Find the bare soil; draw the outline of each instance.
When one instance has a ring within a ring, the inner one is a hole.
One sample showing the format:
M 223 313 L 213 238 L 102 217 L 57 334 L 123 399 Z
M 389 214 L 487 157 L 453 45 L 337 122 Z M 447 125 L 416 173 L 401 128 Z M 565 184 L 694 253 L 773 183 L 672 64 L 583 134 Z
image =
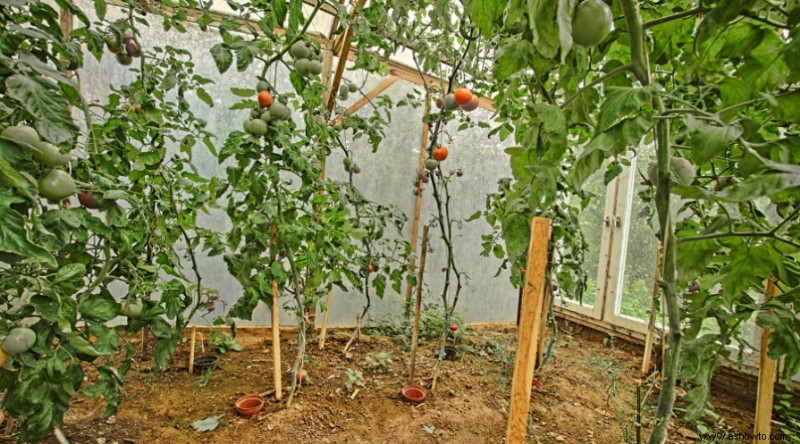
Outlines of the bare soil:
M 71 443 L 116 444 L 249 443 L 500 443 L 504 442 L 516 336 L 511 328 L 504 331 L 470 330 L 463 332 L 456 361 L 444 361 L 434 394 L 429 392 L 426 401 L 416 406 L 403 401 L 399 393 L 406 383 L 409 353 L 397 338 L 362 334 L 346 353 L 342 352 L 352 332 L 342 330 L 329 334 L 326 348 L 321 352 L 312 336 L 308 369 L 311 382 L 300 388 L 290 409 L 270 395 L 262 412 L 249 419 L 239 417 L 232 404 L 242 395 L 265 392 L 273 387 L 271 344 L 266 331 L 238 337 L 245 351 L 221 354 L 219 367 L 207 378 L 188 374 L 188 343 L 182 343 L 166 371 L 156 374 L 150 371 L 151 360 L 138 361 L 126 378 L 126 394 L 116 416 L 103 420 L 104 401 L 77 396 L 61 428 Z M 611 340 L 593 341 L 571 335 L 569 329 L 562 329 L 553 357 L 537 377 L 544 390 L 534 390 L 531 403 L 530 443 L 624 443 L 623 427 L 633 433 L 640 357 Z M 748 432 L 753 424 L 753 413 L 733 397 L 717 396 L 712 400 L 722 418 L 718 426 L 725 430 Z M 421 344 L 417 365 L 417 383 L 430 388 L 436 342 L 428 341 Z M 282 341 L 283 385 L 288 386 L 297 340 L 290 337 Z M 697 442 L 693 426 L 676 420 L 670 434 L 670 443 Z M 355 396 L 346 388 L 347 369 L 362 371 L 364 385 Z M 198 432 L 191 427 L 192 422 L 219 415 L 219 425 L 214 431 Z M 365 359 L 386 351 L 393 361 L 372 369 Z M 646 399 L 644 424 L 646 433 L 656 396 L 652 394 Z M 0 443 L 17 442 L 13 427 L 7 427 Z M 53 436 L 45 442 L 58 443 Z

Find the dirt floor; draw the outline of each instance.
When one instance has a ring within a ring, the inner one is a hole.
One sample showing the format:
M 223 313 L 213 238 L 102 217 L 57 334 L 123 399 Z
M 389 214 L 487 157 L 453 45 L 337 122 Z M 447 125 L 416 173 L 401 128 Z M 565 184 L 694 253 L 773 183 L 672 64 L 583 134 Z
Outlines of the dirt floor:
M 127 393 L 116 416 L 103 420 L 104 402 L 77 396 L 65 418 L 63 431 L 71 443 L 116 444 L 247 443 L 500 443 L 504 442 L 516 336 L 511 328 L 503 331 L 469 330 L 463 331 L 456 362 L 445 361 L 435 390 L 423 404 L 413 405 L 403 401 L 399 393 L 406 381 L 409 355 L 399 338 L 363 334 L 347 353 L 342 352 L 352 332 L 341 330 L 329 335 L 325 351 L 318 351 L 314 336 L 309 347 L 309 384 L 302 385 L 291 408 L 269 396 L 262 412 L 249 419 L 239 418 L 232 404 L 242 395 L 264 392 L 273 387 L 271 343 L 252 334 L 238 339 L 246 349 L 222 355 L 217 369 L 205 377 L 187 375 L 188 344 L 182 343 L 168 370 L 157 375 L 148 371 L 152 361 L 137 362 L 125 381 Z M 640 358 L 609 338 L 599 341 L 587 340 L 562 327 L 552 359 L 538 377 L 544 390 L 534 390 L 531 403 L 530 441 L 534 443 L 625 443 L 624 429 L 633 434 L 636 388 Z M 715 397 L 712 401 L 721 417 L 716 430 L 750 431 L 753 415 L 733 397 Z M 417 382 L 430 388 L 434 362 L 435 342 L 426 341 L 418 351 Z M 694 427 L 677 420 L 670 434 L 670 443 L 699 442 Z M 294 357 L 295 338 L 281 341 L 285 386 L 289 381 L 288 371 Z M 198 432 L 190 424 L 214 416 L 219 416 L 219 425 L 214 431 Z M 355 396 L 346 388 L 348 370 L 362 372 L 362 381 L 353 375 Z M 8 428 L 0 443 L 16 442 L 13 428 Z M 380 363 L 384 351 L 392 361 L 370 366 L 366 357 Z M 649 416 L 656 396 L 648 397 L 645 416 Z M 52 436 L 47 442 L 57 443 Z

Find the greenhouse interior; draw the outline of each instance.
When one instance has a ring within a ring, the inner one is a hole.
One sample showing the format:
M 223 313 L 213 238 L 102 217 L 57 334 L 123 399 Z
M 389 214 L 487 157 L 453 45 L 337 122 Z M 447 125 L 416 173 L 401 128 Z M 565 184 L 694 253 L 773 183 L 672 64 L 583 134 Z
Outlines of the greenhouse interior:
M 0 0 L 0 443 L 530 443 L 800 443 L 800 0 L 43 0 Z

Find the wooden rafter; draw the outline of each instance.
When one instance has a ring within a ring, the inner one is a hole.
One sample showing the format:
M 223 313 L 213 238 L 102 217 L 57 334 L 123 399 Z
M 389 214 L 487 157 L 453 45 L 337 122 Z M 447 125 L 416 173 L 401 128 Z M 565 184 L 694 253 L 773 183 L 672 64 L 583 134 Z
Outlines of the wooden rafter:
M 348 115 L 352 115 L 358 111 L 373 100 L 397 81 L 400 79 L 394 76 L 390 76 L 355 102 L 347 109 L 347 115 Z M 337 123 L 343 120 L 347 116 L 345 115 L 339 115 L 335 120 Z

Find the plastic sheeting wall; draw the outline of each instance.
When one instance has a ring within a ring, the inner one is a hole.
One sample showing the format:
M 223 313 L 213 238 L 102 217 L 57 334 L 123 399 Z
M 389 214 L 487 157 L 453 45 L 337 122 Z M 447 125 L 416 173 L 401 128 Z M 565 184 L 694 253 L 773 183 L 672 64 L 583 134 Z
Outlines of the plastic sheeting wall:
M 369 199 L 396 207 L 407 215 L 408 221 L 401 236 L 410 242 L 415 198 L 412 194 L 419 156 L 423 109 L 405 106 L 393 109 L 391 123 L 377 153 L 372 153 L 372 149 L 364 139 L 355 140 L 345 137 L 363 171 L 354 177 L 354 183 Z M 208 122 L 206 129 L 217 136 L 216 143 L 219 147 L 230 132 L 240 129 L 247 111 L 229 111 L 229 107 L 240 100 L 229 91 L 230 86 L 252 87 L 261 65 L 253 64 L 245 72 L 237 72 L 233 67 L 223 75 L 219 74 L 208 49 L 221 40 L 215 28 L 205 32 L 194 26 L 187 26 L 188 33 L 164 32 L 159 18 L 149 15 L 150 27 L 140 29 L 143 48 L 168 45 L 191 50 L 196 73 L 216 81 L 204 87 L 214 99 L 214 107 L 209 107 L 192 94 L 185 95 L 194 112 Z M 466 322 L 512 321 L 516 318 L 517 293 L 509 283 L 507 273 L 494 276 L 501 261 L 481 256 L 481 235 L 488 233 L 488 225 L 481 220 L 460 224 L 455 229 L 455 255 L 458 265 L 469 276 L 460 298 L 458 311 Z M 511 175 L 507 159 L 500 141 L 487 139 L 488 129 L 475 128 L 457 132 L 456 122 L 445 129 L 452 139 L 444 135 L 440 139 L 451 151 L 443 165 L 447 169 L 463 168 L 465 176 L 455 179 L 451 185 L 451 215 L 454 220 L 463 220 L 484 207 L 486 194 L 495 190 L 498 179 Z M 82 92 L 89 101 L 105 102 L 112 88 L 127 84 L 136 77 L 131 67 L 120 66 L 108 52 L 99 62 L 87 52 L 80 75 Z M 238 282 L 229 274 L 222 258 L 200 255 L 199 266 L 204 285 L 218 290 L 222 301 L 230 307 L 243 290 Z M 439 303 L 444 279 L 445 250 L 437 227 L 431 227 L 431 250 L 428 255 L 424 285 L 424 303 Z M 332 325 L 352 325 L 365 302 L 363 295 L 356 291 L 343 292 L 335 289 L 328 323 Z M 379 321 L 400 318 L 406 289 L 404 284 L 400 294 L 388 288 L 384 300 L 373 299 L 371 314 Z M 224 167 L 201 144 L 193 152 L 194 163 L 201 175 L 225 177 Z M 224 232 L 230 228 L 229 220 L 222 210 L 214 210 L 198 220 L 203 226 Z M 341 162 L 342 152 L 335 152 L 328 161 L 326 174 L 333 180 L 347 180 Z M 363 91 L 368 91 L 383 80 L 367 74 L 347 70 L 344 77 L 363 85 Z M 395 101 L 413 92 L 416 85 L 400 80 L 383 93 Z M 435 214 L 435 204 L 430 190 L 425 189 L 420 225 L 431 222 Z M 263 303 L 256 310 L 251 321 L 241 321 L 240 325 L 270 325 L 270 312 Z M 275 84 L 279 90 L 291 90 L 285 67 L 280 66 Z M 224 304 L 220 301 L 215 312 L 205 318 L 198 316 L 193 321 L 200 325 L 207 324 L 222 312 Z M 294 324 L 291 301 L 281 315 L 281 323 Z M 107 19 L 124 18 L 123 10 L 109 6 Z M 479 109 L 471 113 L 472 118 L 487 121 L 491 118 L 487 111 Z M 78 5 L 90 16 L 94 9 L 90 1 L 78 1 Z M 356 94 L 341 105 L 348 106 L 358 99 Z M 360 113 L 372 113 L 368 105 Z M 301 123 L 299 116 L 294 114 L 295 121 Z

